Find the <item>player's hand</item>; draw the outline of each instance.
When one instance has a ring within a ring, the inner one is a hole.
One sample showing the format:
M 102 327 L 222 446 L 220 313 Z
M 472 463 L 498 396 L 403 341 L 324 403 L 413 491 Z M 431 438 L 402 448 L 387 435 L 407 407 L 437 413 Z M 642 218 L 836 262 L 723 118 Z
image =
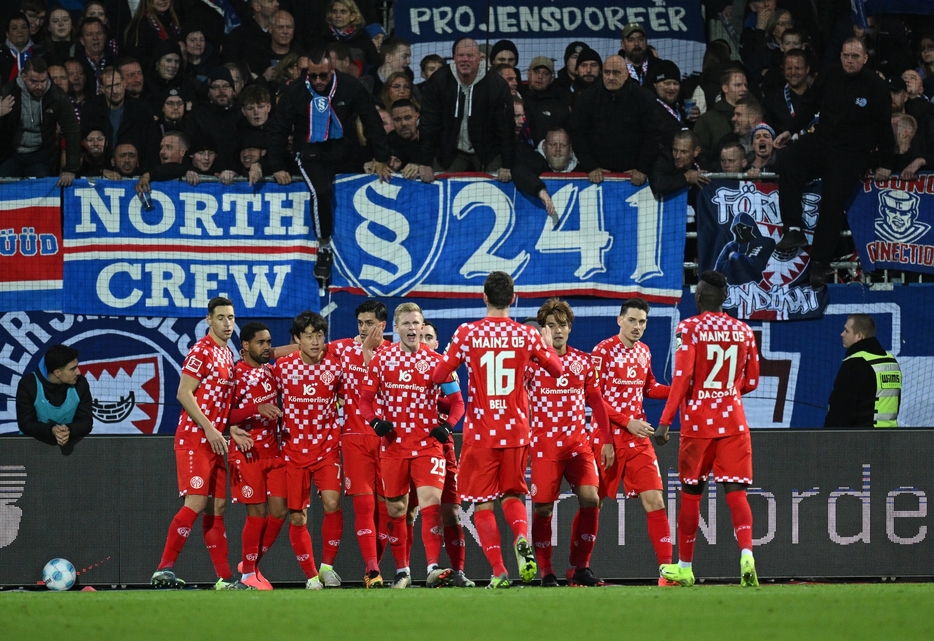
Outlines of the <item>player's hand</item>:
M 439 425 L 431 430 L 430 435 L 441 443 L 447 443 L 453 433 L 452 427 L 445 421 L 442 421 Z
M 650 436 L 654 433 L 654 430 L 649 423 L 636 419 L 631 419 L 625 428 L 636 437 L 644 438 Z
M 70 437 L 70 429 L 65 425 L 60 424 L 56 425 L 52 428 L 53 435 L 54 435 L 59 446 L 64 446 L 68 441 Z
M 374 351 L 381 343 L 383 339 L 383 332 L 386 326 L 382 323 L 377 323 L 370 328 L 362 343 L 362 348 L 365 350 Z
M 273 419 L 277 419 L 283 416 L 281 409 L 274 404 L 264 403 L 257 406 L 257 413 L 264 418 Z
M 656 432 L 654 437 L 656 442 L 659 446 L 663 446 L 670 440 L 669 429 L 669 425 L 661 424 Z
M 613 443 L 609 443 L 602 446 L 601 455 L 601 461 L 604 471 L 608 471 L 612 467 L 615 462 L 615 447 Z
M 212 451 L 216 454 L 226 454 L 228 450 L 228 444 L 222 433 L 212 426 L 204 430 L 208 442 Z
M 254 443 L 248 432 L 235 425 L 230 427 L 231 438 L 242 452 L 247 452 L 253 448 Z
M 550 348 L 553 347 L 553 334 L 551 328 L 546 325 L 540 328 L 540 333 L 546 346 Z
M 285 170 L 281 170 L 274 173 L 273 176 L 278 185 L 289 185 L 292 181 L 291 176 L 289 172 Z
M 633 186 L 640 186 L 647 181 L 647 175 L 635 169 L 629 171 L 631 178 L 630 180 Z
M 394 429 L 394 426 L 391 422 L 375 418 L 370 423 L 376 434 L 381 437 L 386 435 Z

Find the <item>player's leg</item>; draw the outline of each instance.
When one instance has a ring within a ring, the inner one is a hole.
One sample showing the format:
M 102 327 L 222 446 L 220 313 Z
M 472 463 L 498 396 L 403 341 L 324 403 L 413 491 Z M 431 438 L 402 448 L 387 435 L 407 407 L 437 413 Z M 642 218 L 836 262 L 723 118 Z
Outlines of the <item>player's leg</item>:
M 407 547 L 407 558 L 411 559 L 411 553 L 414 542 L 414 525 L 419 513 L 419 501 L 418 496 L 414 482 L 410 486 L 408 498 L 408 505 L 406 513 Z
M 323 584 L 318 576 L 312 546 L 312 542 L 307 526 L 307 509 L 310 505 L 311 473 L 309 469 L 286 464 L 287 497 L 289 512 L 289 539 L 297 561 L 306 577 L 306 588 L 311 589 L 323 589 Z
M 224 515 L 226 508 L 226 489 L 227 485 L 226 462 L 225 457 L 221 455 L 215 455 L 211 463 L 211 470 L 207 483 L 209 499 L 202 516 L 202 523 L 204 540 L 213 564 L 219 582 L 215 587 L 219 589 L 230 589 L 238 581 L 231 581 L 232 575 L 229 562 L 229 549 L 224 522 Z
M 717 452 L 713 467 L 714 479 L 722 483 L 730 511 L 735 536 L 741 552 L 741 584 L 745 587 L 758 587 L 758 581 L 753 554 L 752 530 L 753 520 L 747 497 L 747 488 L 752 482 L 752 466 L 751 439 L 748 433 L 717 440 Z
M 569 579 L 569 585 L 592 587 L 604 585 L 603 581 L 596 577 L 590 567 L 590 562 L 598 533 L 600 497 L 598 467 L 591 450 L 569 461 L 564 474 L 577 496 L 579 505 L 573 530 L 573 537 L 570 543 L 573 557 L 576 563 L 574 572 Z
M 567 461 L 556 461 L 533 457 L 531 465 L 531 495 L 533 502 L 531 537 L 541 576 L 541 587 L 557 587 L 557 581 L 552 562 L 552 539 L 553 535 L 552 520 L 554 505 L 560 495 L 560 486 Z
M 341 579 L 334 569 L 333 565 L 340 546 L 343 529 L 343 513 L 341 507 L 341 491 L 343 480 L 339 456 L 339 452 L 333 451 L 331 455 L 317 465 L 313 472 L 312 477 L 320 496 L 324 511 L 321 530 L 323 547 L 322 554 L 322 562 L 319 568 L 319 575 L 325 587 L 340 587 Z
M 267 514 L 265 526 L 257 560 L 257 564 L 275 542 L 288 516 L 288 494 L 284 460 L 278 457 L 270 463 L 266 478 L 267 496 Z
M 440 508 L 442 493 L 445 482 L 445 459 L 440 451 L 435 455 L 421 456 L 412 460 L 410 466 L 411 483 L 416 487 L 416 500 L 421 516 L 421 536 L 426 555 L 427 571 L 426 587 L 443 587 L 452 573 L 452 569 L 440 567 L 439 562 L 443 540 L 443 529 Z
M 638 495 L 646 514 L 649 537 L 656 555 L 657 567 L 672 564 L 672 547 L 670 527 L 663 496 L 663 482 L 654 448 L 646 438 L 639 446 L 630 449 L 632 453 L 628 462 L 623 481 L 628 497 Z M 660 577 L 659 585 L 670 586 L 671 582 Z
M 538 570 L 533 547 L 528 539 L 528 519 L 524 496 L 528 494 L 528 487 L 526 481 L 526 472 L 529 462 L 529 446 L 503 449 L 499 477 L 499 484 L 502 495 L 500 502 L 506 522 L 513 534 L 513 545 L 521 577 L 524 583 L 532 583 Z
M 411 583 L 408 552 L 408 529 L 406 521 L 409 504 L 409 491 L 411 482 L 410 471 L 410 461 L 406 459 L 396 459 L 382 458 L 380 462 L 380 481 L 383 490 L 388 518 L 389 544 L 396 566 L 396 572 L 392 588 L 406 589 Z
M 445 467 L 445 480 L 442 492 L 440 509 L 444 534 L 444 545 L 451 564 L 452 574 L 447 584 L 454 587 L 474 587 L 474 583 L 464 575 L 465 551 L 465 541 L 463 528 L 460 519 L 460 508 L 457 482 L 458 466 L 453 443 L 449 442 L 443 445 L 446 462 Z
M 377 540 L 376 492 L 378 479 L 378 447 L 379 439 L 363 435 L 344 435 L 341 445 L 344 465 L 344 486 L 346 494 L 352 498 L 354 517 L 354 529 L 365 567 L 366 575 L 375 572 L 374 578 L 379 575 Z
M 256 589 L 270 589 L 257 578 L 255 565 L 259 557 L 259 551 L 266 522 L 266 467 L 264 459 L 248 460 L 242 452 L 232 450 L 230 458 L 230 472 L 231 502 L 244 504 L 247 513 L 241 536 L 241 560 L 238 564 L 238 570 L 241 574 L 240 580 L 247 585 Z
M 475 447 L 466 442 L 462 448 L 458 479 L 458 483 L 461 500 L 474 503 L 474 523 L 480 544 L 491 567 L 493 574 L 490 587 L 509 587 L 509 579 L 502 556 L 501 537 L 493 510 L 494 500 L 499 497 L 499 472 L 503 450 Z

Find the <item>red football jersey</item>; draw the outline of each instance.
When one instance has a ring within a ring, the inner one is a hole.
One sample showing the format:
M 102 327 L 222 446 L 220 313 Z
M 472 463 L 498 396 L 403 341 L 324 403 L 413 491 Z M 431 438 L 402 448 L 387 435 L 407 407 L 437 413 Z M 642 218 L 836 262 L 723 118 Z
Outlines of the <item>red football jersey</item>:
M 343 375 L 339 359 L 329 351 L 325 352 L 319 363 L 309 365 L 302 360 L 301 352 L 295 352 L 277 360 L 272 370 L 282 392 L 283 404 L 283 430 L 289 434 L 283 445 L 284 459 L 302 467 L 309 466 L 321 460 L 331 451 L 339 448 L 340 434 L 337 406 L 337 397 L 342 391 Z
M 531 448 L 533 460 L 537 458 L 548 460 L 566 460 L 591 450 L 589 432 L 586 422 L 586 394 L 597 390 L 596 377 L 590 356 L 568 345 L 566 353 L 560 357 L 564 365 L 564 373 L 559 377 L 553 376 L 537 364 L 530 364 L 526 374 L 526 385 L 530 402 Z
M 740 396 L 757 389 L 759 376 L 758 354 L 753 332 L 748 325 L 723 313 L 706 312 L 679 322 L 676 333 L 675 369 L 671 393 L 661 418 L 661 424 L 670 424 L 679 406 L 681 411 L 681 437 L 716 438 L 734 435 L 749 430 Z
M 200 409 L 215 428 L 224 432 L 235 386 L 233 356 L 229 348 L 218 345 L 208 334 L 196 342 L 187 355 L 182 367 L 182 373 L 201 381 L 194 394 Z M 210 451 L 210 446 L 201 427 L 182 408 L 176 433 L 175 448 L 180 450 L 201 447 Z
M 339 357 L 344 374 L 344 380 L 342 384 L 343 415 L 342 434 L 358 434 L 373 435 L 373 430 L 366 422 L 360 412 L 359 403 L 359 393 L 367 374 L 367 368 L 364 364 L 363 344 L 357 343 L 352 337 L 330 342 L 327 349 Z M 391 343 L 384 341 L 381 346 L 376 349 L 377 353 Z
M 528 396 L 523 384 L 525 371 L 531 359 L 544 366 L 554 352 L 546 347 L 540 334 L 534 329 L 505 317 L 487 317 L 478 321 L 463 324 L 456 330 L 433 378 L 437 382 L 442 375 L 447 376 L 465 362 L 469 372 L 467 407 L 463 432 L 465 442 L 488 448 L 509 448 L 527 445 L 530 441 L 528 418 Z
M 651 353 L 647 345 L 638 341 L 629 349 L 617 335 L 600 342 L 593 350 L 591 356 L 598 375 L 598 383 L 604 399 L 613 409 L 626 417 L 646 421 L 643 403 L 645 397 L 656 398 L 666 398 L 669 393 L 669 386 L 658 383 L 654 376 L 651 365 Z M 615 447 L 623 447 L 636 438 L 626 427 L 612 423 Z M 594 431 L 594 443 L 599 444 L 598 432 Z
M 428 455 L 443 456 L 442 444 L 428 433 L 439 424 L 438 402 L 442 390 L 431 381 L 431 376 L 441 356 L 423 344 L 413 353 L 405 352 L 398 343 L 379 351 L 371 361 L 362 389 L 375 395 L 379 405 L 378 417 L 394 424 L 394 431 L 381 438 L 380 457 L 385 458 L 411 458 Z
M 255 368 L 245 361 L 241 360 L 236 364 L 235 371 L 236 381 L 232 411 L 253 406 L 253 415 L 241 422 L 240 426 L 249 431 L 254 444 L 253 448 L 247 453 L 248 458 L 254 456 L 258 458 L 274 458 L 280 454 L 280 447 L 278 437 L 278 420 L 266 418 L 256 413 L 255 407 L 261 404 L 276 404 L 279 388 L 269 363 Z M 231 440 L 231 449 L 238 449 L 235 443 Z

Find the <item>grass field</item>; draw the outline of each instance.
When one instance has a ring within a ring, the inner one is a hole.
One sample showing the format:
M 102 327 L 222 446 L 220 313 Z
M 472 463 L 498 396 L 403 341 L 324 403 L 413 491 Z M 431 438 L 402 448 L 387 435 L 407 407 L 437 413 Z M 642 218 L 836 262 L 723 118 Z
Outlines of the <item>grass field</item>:
M 747 590 L 734 586 L 698 586 L 693 588 L 615 587 L 596 589 L 427 590 L 414 588 L 407 591 L 347 589 L 320 592 L 286 589 L 264 592 L 159 591 L 139 590 L 86 593 L 0 593 L 0 639 L 12 641 L 47 639 L 67 641 L 133 641 L 145 639 L 196 641 L 247 639 L 254 641 L 290 640 L 420 639 L 456 640 L 555 639 L 596 641 L 602 639 L 684 639 L 689 641 L 747 639 L 810 641 L 934 639 L 934 583 L 900 583 L 892 584 L 771 585 Z

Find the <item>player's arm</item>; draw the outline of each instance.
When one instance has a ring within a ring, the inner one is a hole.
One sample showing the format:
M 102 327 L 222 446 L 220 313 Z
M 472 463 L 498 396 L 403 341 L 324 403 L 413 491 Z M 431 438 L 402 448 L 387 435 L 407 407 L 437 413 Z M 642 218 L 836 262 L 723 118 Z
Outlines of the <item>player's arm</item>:
M 440 385 L 441 390 L 444 395 L 438 402 L 439 409 L 444 408 L 447 419 L 439 421 L 439 425 L 430 431 L 430 435 L 442 443 L 447 443 L 453 433 L 452 425 L 457 424 L 464 415 L 465 405 L 456 376 L 452 374 L 451 378 L 446 382 Z
M 659 399 L 668 398 L 670 391 L 670 386 L 659 383 L 655 377 L 651 366 L 651 362 L 650 360 L 646 372 L 646 379 L 644 387 L 644 396 L 655 399 Z
M 532 358 L 550 374 L 555 377 L 559 377 L 563 374 L 564 368 L 563 362 L 560 357 L 555 351 L 553 347 L 553 340 L 551 328 L 547 326 L 543 326 L 540 331 L 540 341 L 539 348 L 533 351 Z
M 217 454 L 225 454 L 227 450 L 227 443 L 222 434 L 208 419 L 202 411 L 194 394 L 199 386 L 201 381 L 185 373 L 182 373 L 177 394 L 177 399 L 191 418 L 204 432 L 212 451 Z
M 289 343 L 291 344 L 280 346 L 274 347 L 272 350 L 272 360 L 278 359 L 298 351 L 300 348 L 297 343 Z
M 362 343 L 363 362 L 365 367 L 369 366 L 377 348 L 379 347 L 383 340 L 383 333 L 385 329 L 385 322 L 381 321 L 370 328 L 370 329 Z
M 760 367 L 757 347 L 753 336 L 750 336 L 746 362 L 743 371 L 743 383 L 740 389 L 740 393 L 744 395 L 753 391 L 758 387 L 760 375 Z
M 231 423 L 230 428 L 231 439 L 236 443 L 238 447 L 242 452 L 246 452 L 253 448 L 254 443 L 249 432 L 238 425 Z
M 461 334 L 461 328 L 458 329 L 453 336 L 447 349 L 436 366 L 432 374 L 432 382 L 439 386 L 449 380 L 451 376 L 461 364 L 463 360 L 460 354 Z
M 660 419 L 659 427 L 655 433 L 655 440 L 660 445 L 667 443 L 670 438 L 668 434 L 669 428 L 674 419 L 675 414 L 686 396 L 693 377 L 696 349 L 690 341 L 690 337 L 685 337 L 684 342 L 675 355 L 675 373 L 664 410 Z
M 379 388 L 379 379 L 377 378 L 374 366 L 377 363 L 371 363 L 367 376 L 361 384 L 359 392 L 359 407 L 361 415 L 364 419 L 373 429 L 377 436 L 381 437 L 387 434 L 394 429 L 394 424 L 379 417 L 375 409 L 374 403 L 377 391 Z

